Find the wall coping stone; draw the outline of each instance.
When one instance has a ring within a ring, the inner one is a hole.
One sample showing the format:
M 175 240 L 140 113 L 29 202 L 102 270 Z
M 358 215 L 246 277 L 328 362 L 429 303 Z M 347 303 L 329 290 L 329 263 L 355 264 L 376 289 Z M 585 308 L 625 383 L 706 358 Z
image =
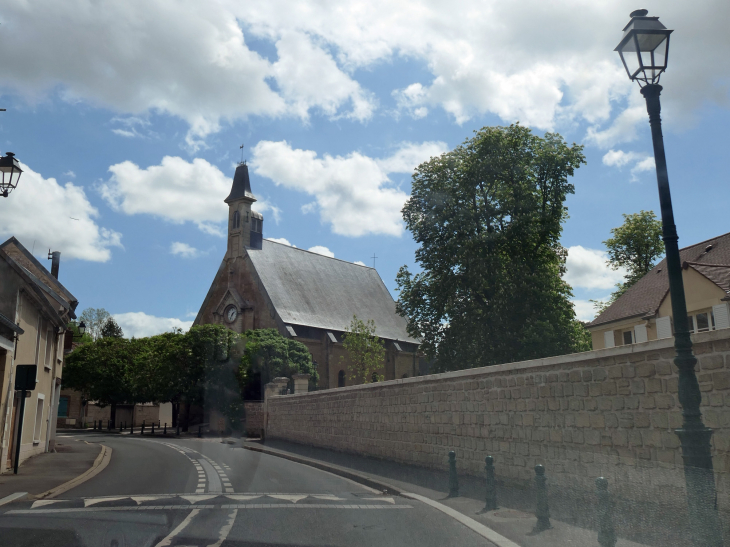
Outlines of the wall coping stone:
M 380 388 L 388 386 L 411 384 L 415 385 L 442 380 L 476 377 L 514 371 L 520 371 L 573 363 L 577 364 L 603 358 L 645 353 L 666 349 L 674 348 L 674 337 L 665 339 L 655 340 L 642 343 L 597 350 L 511 363 L 474 368 L 470 368 L 442 373 L 350 386 L 313 391 L 304 393 L 285 395 L 272 395 L 272 399 L 298 397 L 311 397 L 319 395 L 338 393 L 347 393 L 355 391 Z M 730 329 L 721 329 L 707 332 L 692 334 L 691 338 L 694 345 L 722 340 L 730 340 Z

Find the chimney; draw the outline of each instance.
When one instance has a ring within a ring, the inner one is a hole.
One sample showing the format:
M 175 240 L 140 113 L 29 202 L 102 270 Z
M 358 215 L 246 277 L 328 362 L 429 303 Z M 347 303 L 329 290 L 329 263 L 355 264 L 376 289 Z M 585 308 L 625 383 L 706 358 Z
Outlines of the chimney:
M 52 274 L 54 278 L 58 279 L 60 263 L 60 257 L 61 253 L 58 251 L 51 252 L 49 248 L 49 254 L 48 259 L 52 260 L 51 274 Z

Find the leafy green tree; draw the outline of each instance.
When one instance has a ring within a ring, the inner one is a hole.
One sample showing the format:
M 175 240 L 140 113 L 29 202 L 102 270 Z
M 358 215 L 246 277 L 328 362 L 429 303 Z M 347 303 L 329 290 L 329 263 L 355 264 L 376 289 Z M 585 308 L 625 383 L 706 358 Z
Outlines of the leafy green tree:
M 354 315 L 344 336 L 343 345 L 349 357 L 348 378 L 358 383 L 367 383 L 385 380 L 384 376 L 376 372 L 383 367 L 385 359 L 385 350 L 383 340 L 376 336 L 376 327 L 373 319 L 364 322 Z M 344 356 L 340 356 L 341 363 L 345 361 Z
M 278 376 L 290 378 L 293 374 L 300 373 L 310 374 L 310 385 L 314 385 L 318 379 L 318 374 L 312 363 L 311 355 L 307 347 L 299 341 L 283 337 L 276 329 L 258 329 L 246 331 L 243 335 L 245 346 L 239 369 L 239 382 L 245 399 L 253 400 L 262 398 L 262 387 Z
M 112 428 L 115 424 L 117 404 L 141 402 L 135 395 L 130 374 L 136 354 L 143 348 L 144 340 L 128 340 L 121 338 L 100 338 L 93 342 L 79 346 L 65 358 L 63 381 L 63 387 L 80 391 L 87 400 L 98 402 L 100 407 L 111 406 L 111 416 Z
M 100 334 L 101 338 L 108 338 L 112 337 L 119 338 L 123 338 L 124 336 L 123 330 L 121 328 L 116 322 L 113 317 L 109 316 L 104 323 L 101 329 Z
M 85 308 L 83 311 L 79 319 L 86 324 L 86 332 L 94 341 L 101 337 L 101 331 L 103 327 L 110 315 L 104 308 Z
M 72 341 L 76 344 L 81 345 L 93 342 L 93 339 L 86 331 L 82 336 L 79 332 L 79 327 L 77 323 L 73 322 L 67 324 L 67 329 L 73 332 L 74 337 Z
M 612 237 L 603 242 L 607 246 L 608 257 L 607 264 L 614 270 L 624 269 L 626 273 L 624 277 L 624 282 L 616 285 L 616 289 L 607 302 L 592 301 L 600 314 L 655 266 L 657 261 L 666 252 L 662 238 L 662 223 L 657 218 L 653 211 L 646 211 L 642 210 L 638 213 L 630 214 L 623 214 L 624 221 L 621 226 L 611 229 Z
M 569 299 L 572 295 L 571 288 L 564 280 L 566 251 L 559 243 L 563 223 L 567 217 L 566 196 L 575 192 L 568 179 L 585 161 L 581 145 L 568 146 L 558 134 L 546 133 L 542 139 L 518 124 L 507 127 L 485 127 L 457 148 L 420 165 L 413 175 L 411 196 L 403 208 L 403 217 L 417 244 L 416 261 L 422 271 L 414 275 L 405 266 L 400 269 L 396 280 L 400 294 L 397 303 L 397 311 L 408 319 L 408 329 L 412 336 L 422 339 L 422 348 L 434 361 L 435 371 L 453 370 L 568 353 L 577 350 L 575 314 Z

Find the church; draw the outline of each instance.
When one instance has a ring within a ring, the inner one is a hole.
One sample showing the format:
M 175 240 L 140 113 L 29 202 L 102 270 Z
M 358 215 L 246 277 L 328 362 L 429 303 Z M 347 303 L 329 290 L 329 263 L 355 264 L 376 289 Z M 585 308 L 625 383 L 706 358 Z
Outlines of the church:
M 418 375 L 419 360 L 417 355 L 419 342 L 408 334 L 405 319 L 396 313 L 395 302 L 375 269 L 263 239 L 263 216 L 252 208 L 256 200 L 251 190 L 248 166 L 242 162 L 236 169 L 230 194 L 225 200 L 229 207 L 227 251 L 193 325 L 222 324 L 239 333 L 252 329 L 275 328 L 285 337 L 296 339 L 308 347 L 319 374 L 319 389 L 342 387 L 352 384 L 347 369 L 349 362 L 347 353 L 342 344 L 344 335 L 354 315 L 363 321 L 374 320 L 377 334 L 385 342 L 386 358 L 379 373 L 389 380 Z

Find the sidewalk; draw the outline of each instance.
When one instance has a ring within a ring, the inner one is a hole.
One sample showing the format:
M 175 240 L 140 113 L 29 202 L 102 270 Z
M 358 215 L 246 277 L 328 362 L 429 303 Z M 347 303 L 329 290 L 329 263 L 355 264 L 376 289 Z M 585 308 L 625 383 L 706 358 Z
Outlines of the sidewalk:
M 58 436 L 56 443 L 56 452 L 39 454 L 21 463 L 18 470 L 18 475 L 13 474 L 12 470 L 0 475 L 0 502 L 3 498 L 18 492 L 26 492 L 30 496 L 34 496 L 50 490 L 75 478 L 89 470 L 99 455 L 102 447 L 96 443 L 87 443 L 81 439 L 77 440 L 68 437 Z
M 551 519 L 553 528 L 534 535 L 529 535 L 536 522 L 535 514 L 504 507 L 498 496 L 499 510 L 481 513 L 484 506 L 484 484 L 473 480 L 460 480 L 460 497 L 448 498 L 448 473 L 388 461 L 375 459 L 277 440 L 268 440 L 264 443 L 249 440 L 242 445 L 276 455 L 311 459 L 318 469 L 326 469 L 330 466 L 333 473 L 351 477 L 357 475 L 372 487 L 388 487 L 390 491 L 414 493 L 436 501 L 480 523 L 522 547 L 554 547 L 575 546 L 586 547 L 599 546 L 596 532 Z M 644 545 L 619 538 L 616 547 L 644 547 Z

